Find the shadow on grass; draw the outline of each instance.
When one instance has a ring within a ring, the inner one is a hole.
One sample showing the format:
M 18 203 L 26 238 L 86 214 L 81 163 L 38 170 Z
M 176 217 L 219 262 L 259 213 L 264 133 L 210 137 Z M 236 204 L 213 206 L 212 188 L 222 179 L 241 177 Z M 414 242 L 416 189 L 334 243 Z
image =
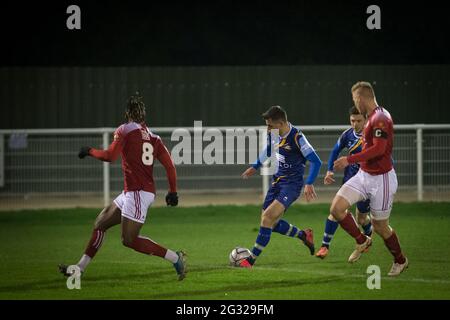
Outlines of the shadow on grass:
M 211 288 L 199 290 L 182 291 L 170 293 L 164 293 L 149 295 L 149 298 L 156 299 L 165 299 L 190 298 L 197 296 L 211 295 L 220 293 L 243 292 L 254 292 L 260 290 L 265 290 L 269 288 L 273 290 L 278 288 L 283 289 L 295 287 L 299 287 L 309 285 L 323 284 L 337 282 L 346 278 L 338 276 L 334 277 L 326 278 L 321 277 L 320 279 L 307 279 L 301 280 L 289 279 L 277 281 L 264 281 L 258 280 L 254 282 L 245 284 L 236 285 L 219 287 L 220 288 Z M 250 295 L 248 298 L 251 299 Z
M 241 292 L 254 292 L 259 290 L 274 289 L 280 288 L 281 289 L 311 285 L 338 282 L 346 278 L 343 276 L 333 276 L 325 277 L 321 276 L 320 278 L 296 279 L 291 279 L 272 281 L 262 281 L 259 279 L 253 282 L 198 290 L 188 290 L 172 292 L 151 293 L 145 298 L 152 299 L 175 299 L 180 298 L 206 296 L 220 293 Z M 177 282 L 175 271 L 170 266 L 165 270 L 156 270 L 148 272 L 131 273 L 123 274 L 113 274 L 106 272 L 94 275 L 86 276 L 84 281 L 86 284 L 103 283 L 108 286 L 113 280 L 115 288 L 125 283 L 129 285 L 132 282 L 149 282 L 153 284 L 169 283 L 168 277 L 173 277 L 174 284 Z M 66 290 L 66 278 L 61 275 L 57 275 L 55 270 L 55 277 L 49 280 L 33 281 L 22 282 L 16 285 L 0 286 L 0 294 L 15 293 L 19 293 L 34 292 L 44 290 Z M 221 272 L 234 268 L 227 266 L 214 265 L 206 267 L 192 267 L 189 273 Z M 41 297 L 43 300 L 47 297 Z
M 101 274 L 84 276 L 85 280 L 84 281 L 82 276 L 82 283 L 95 283 L 117 281 L 140 281 L 142 282 L 151 280 L 153 284 L 163 283 L 167 283 L 168 279 L 164 276 L 173 276 L 174 281 L 176 281 L 176 274 L 174 268 L 168 265 L 167 270 L 159 270 L 129 274 L 111 274 L 106 271 Z M 59 275 L 55 269 L 55 277 L 50 280 L 32 281 L 22 282 L 18 284 L 4 286 L 0 286 L 0 293 L 9 293 L 55 289 L 66 289 L 66 284 L 67 278 L 62 275 Z M 201 273 L 212 271 L 226 270 L 228 267 L 211 266 L 212 267 L 191 268 L 188 273 L 198 272 Z

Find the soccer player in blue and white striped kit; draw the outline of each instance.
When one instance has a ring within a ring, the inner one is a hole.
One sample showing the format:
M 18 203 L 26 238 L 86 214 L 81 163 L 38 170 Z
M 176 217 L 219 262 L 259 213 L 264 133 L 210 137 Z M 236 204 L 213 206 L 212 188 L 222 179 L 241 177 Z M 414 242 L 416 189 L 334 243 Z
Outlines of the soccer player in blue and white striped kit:
M 301 230 L 285 220 L 281 219 L 283 214 L 296 199 L 300 196 L 304 183 L 303 175 L 307 160 L 311 164 L 308 176 L 306 180 L 304 192 L 307 201 L 315 199 L 316 195 L 313 184 L 319 172 L 322 162 L 313 148 L 302 133 L 288 122 L 286 113 L 280 106 L 273 106 L 262 115 L 268 128 L 268 145 L 253 165 L 241 175 L 245 179 L 253 175 L 271 155 L 274 144 L 278 146 L 276 157 L 278 165 L 277 172 L 273 175 L 271 186 L 267 193 L 262 209 L 260 229 L 250 257 L 240 262 L 240 267 L 251 268 L 270 240 L 272 231 L 300 240 L 310 249 L 310 255 L 314 254 L 313 232 L 311 229 Z M 275 129 L 279 131 L 279 137 L 275 136 L 270 132 Z M 277 137 L 279 141 L 274 141 Z
M 345 149 L 347 149 L 350 155 L 361 152 L 362 148 L 362 132 L 366 121 L 365 117 L 361 114 L 355 106 L 350 108 L 349 112 L 351 127 L 343 132 L 336 143 L 330 155 L 328 162 L 328 170 L 324 180 L 324 184 L 327 185 L 334 183 L 333 174 L 333 165 L 341 152 Z M 335 218 L 330 214 L 326 220 L 324 234 L 321 247 L 316 254 L 316 257 L 323 259 L 329 254 L 329 247 L 333 237 L 339 225 Z M 372 232 L 372 225 L 368 216 L 370 209 L 370 200 L 356 202 L 357 212 L 357 223 L 362 226 L 365 236 L 371 236 Z M 360 167 L 357 162 L 346 167 L 344 172 L 344 176 L 342 184 L 344 184 L 357 173 Z

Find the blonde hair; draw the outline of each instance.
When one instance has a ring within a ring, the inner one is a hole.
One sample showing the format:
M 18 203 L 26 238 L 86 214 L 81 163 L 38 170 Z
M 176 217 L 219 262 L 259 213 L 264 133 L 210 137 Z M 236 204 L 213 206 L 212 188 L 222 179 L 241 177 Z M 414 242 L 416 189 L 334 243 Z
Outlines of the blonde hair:
M 366 97 L 369 92 L 369 96 L 375 98 L 375 95 L 374 90 L 372 86 L 369 82 L 362 81 L 358 81 L 360 82 L 357 82 L 352 86 L 351 91 L 352 93 L 358 90 L 361 90 Z

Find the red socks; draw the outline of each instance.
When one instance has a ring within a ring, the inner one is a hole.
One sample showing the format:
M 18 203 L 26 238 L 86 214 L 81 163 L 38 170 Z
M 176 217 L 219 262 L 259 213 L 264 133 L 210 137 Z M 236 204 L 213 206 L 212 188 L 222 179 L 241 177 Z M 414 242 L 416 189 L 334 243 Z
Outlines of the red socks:
M 167 250 L 167 249 L 159 245 L 151 240 L 151 239 L 140 236 L 138 236 L 133 242 L 130 247 L 134 249 L 134 250 L 145 254 L 158 256 L 164 258 L 166 254 Z
M 167 249 L 159 245 L 148 238 L 138 236 L 131 245 L 130 247 L 139 252 L 164 258 L 166 254 Z M 92 258 L 94 257 L 101 246 L 103 242 L 105 234 L 103 230 L 98 229 L 94 229 L 90 240 L 85 250 L 84 254 Z
M 401 264 L 405 263 L 406 260 L 402 253 L 399 241 L 397 236 L 394 230 L 393 229 L 392 234 L 389 238 L 384 240 L 386 246 L 394 257 L 394 261 L 397 263 Z
M 339 223 L 342 228 L 355 239 L 358 244 L 362 244 L 366 241 L 366 237 L 364 235 L 359 229 L 357 224 L 352 215 L 353 214 L 347 213 L 344 219 L 342 219 Z
M 101 246 L 104 239 L 105 233 L 103 230 L 98 229 L 94 229 L 90 240 L 86 248 L 85 253 L 85 254 L 91 258 L 93 258 Z

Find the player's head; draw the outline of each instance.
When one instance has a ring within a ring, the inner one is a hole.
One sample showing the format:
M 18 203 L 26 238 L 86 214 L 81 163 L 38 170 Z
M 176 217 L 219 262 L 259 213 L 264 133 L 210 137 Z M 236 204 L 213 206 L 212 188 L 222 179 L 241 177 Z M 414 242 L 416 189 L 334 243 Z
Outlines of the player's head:
M 358 133 L 362 131 L 363 130 L 366 119 L 366 117 L 360 113 L 358 109 L 354 106 L 352 106 L 349 110 L 350 122 L 353 129 Z
M 352 86 L 351 91 L 353 100 L 356 107 L 357 107 L 361 114 L 366 115 L 368 112 L 369 106 L 376 100 L 374 90 L 372 86 L 369 82 L 359 81 Z
M 283 109 L 279 106 L 271 106 L 267 111 L 262 114 L 262 116 L 265 121 L 269 131 L 272 129 L 279 129 L 286 125 L 287 121 L 287 115 L 284 109 Z
M 139 95 L 139 92 L 136 92 L 136 94 L 129 97 L 125 113 L 125 118 L 127 122 L 133 121 L 134 122 L 141 123 L 145 122 L 145 118 L 146 114 L 145 109 L 145 105 L 143 101 L 143 97 Z

